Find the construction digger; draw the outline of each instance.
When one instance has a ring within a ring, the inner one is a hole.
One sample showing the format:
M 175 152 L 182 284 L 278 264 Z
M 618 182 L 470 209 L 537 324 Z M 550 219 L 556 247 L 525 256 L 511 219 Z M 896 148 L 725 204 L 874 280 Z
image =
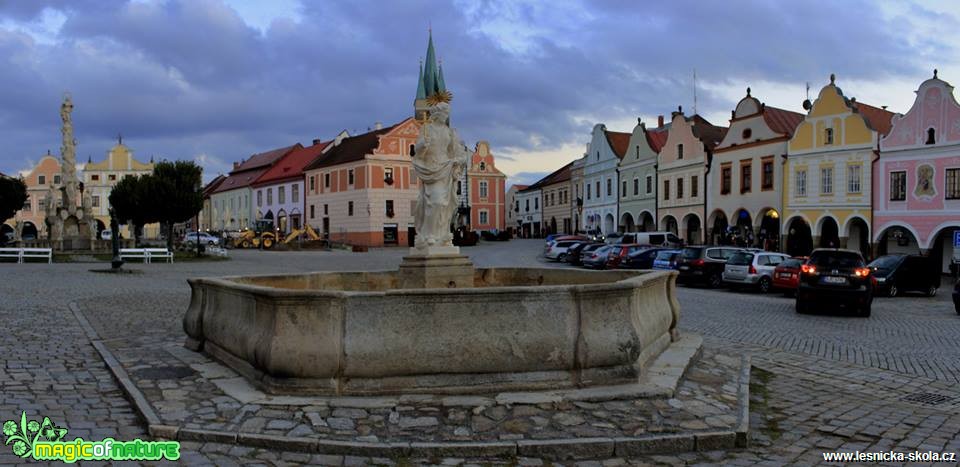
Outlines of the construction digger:
M 257 248 L 270 249 L 277 243 L 277 236 L 272 230 L 272 222 L 257 221 L 256 230 L 250 229 L 244 231 L 232 239 L 234 248 Z
M 320 240 L 321 238 L 313 228 L 308 224 L 302 228 L 298 229 L 294 229 L 283 241 L 284 244 L 288 244 L 302 235 L 306 234 L 309 240 Z

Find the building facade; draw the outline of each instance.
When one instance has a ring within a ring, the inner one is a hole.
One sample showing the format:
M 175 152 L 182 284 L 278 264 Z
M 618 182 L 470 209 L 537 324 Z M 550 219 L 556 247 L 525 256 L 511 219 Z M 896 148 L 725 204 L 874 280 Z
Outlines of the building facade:
M 523 218 L 520 207 L 519 194 L 521 190 L 526 189 L 529 185 L 523 185 L 513 184 L 507 192 L 506 195 L 507 205 L 506 224 L 506 228 L 514 232 L 515 236 L 520 234 Z
M 93 215 L 96 221 L 98 233 L 110 226 L 109 203 L 109 196 L 114 185 L 120 180 L 126 177 L 144 175 L 152 173 L 153 167 L 153 161 L 144 163 L 135 159 L 132 151 L 119 140 L 117 144 L 107 152 L 105 160 L 98 162 L 89 162 L 84 166 L 82 174 L 86 192 L 91 196 Z M 159 238 L 160 227 L 158 223 L 143 226 L 142 238 Z M 121 226 L 121 235 L 125 238 L 134 238 L 129 225 Z
M 823 87 L 789 142 L 786 172 L 783 182 L 783 235 L 786 241 L 785 250 L 788 254 L 803 255 L 818 247 L 842 247 L 862 251 L 866 257 L 871 256 L 870 242 L 872 219 L 872 167 L 877 154 L 879 138 L 889 132 L 893 113 L 848 99 L 835 83 L 835 77 L 831 75 L 829 84 Z
M 46 237 L 47 231 L 45 220 L 46 212 L 45 197 L 51 186 L 57 191 L 62 187 L 60 159 L 47 152 L 23 179 L 26 186 L 28 197 L 22 209 L 16 212 L 13 218 L 6 220 L 4 231 L 12 233 L 17 226 L 17 222 L 21 222 L 21 236 L 26 239 L 38 239 Z
M 604 235 L 616 232 L 618 228 L 617 219 L 619 219 L 618 209 L 619 187 L 618 166 L 626 151 L 631 135 L 627 133 L 608 131 L 604 124 L 596 124 L 593 129 L 590 143 L 583 159 L 583 175 L 584 193 L 582 229 L 591 232 L 599 231 Z
M 953 235 L 960 227 L 960 107 L 955 98 L 952 85 L 938 78 L 935 70 L 933 78 L 924 81 L 916 92 L 915 102 L 907 113 L 893 118 L 891 131 L 880 140 L 880 157 L 875 165 L 873 198 L 874 214 L 873 238 L 878 254 L 895 253 L 928 254 L 938 260 L 942 271 L 949 271 L 949 265 L 960 252 L 954 249 Z
M 277 234 L 284 237 L 291 232 L 303 228 L 305 217 L 310 218 L 305 206 L 307 183 L 315 184 L 315 180 L 304 177 L 303 169 L 321 157 L 323 152 L 333 141 L 314 140 L 312 145 L 295 149 L 280 158 L 251 185 L 256 218 L 271 220 Z
M 319 158 L 305 167 L 304 173 L 307 185 L 306 207 L 308 223 L 330 241 L 369 247 L 412 245 L 414 234 L 413 213 L 418 194 L 418 188 L 409 151 L 419 136 L 420 123 L 412 117 L 390 127 L 379 129 L 337 141 Z
M 574 226 L 570 207 L 572 202 L 571 197 L 570 170 L 573 161 L 543 178 L 534 185 L 540 187 L 542 200 L 542 218 L 546 235 L 561 233 L 572 234 Z
M 544 232 L 541 205 L 541 191 L 539 186 L 531 185 L 530 186 L 518 191 L 516 197 L 520 209 L 518 217 L 519 227 L 519 233 L 522 238 L 540 238 L 544 236 Z
M 787 155 L 787 144 L 797 126 L 803 119 L 803 114 L 767 106 L 751 95 L 749 87 L 746 96 L 740 100 L 732 114 L 728 131 L 715 150 L 709 175 L 708 212 L 708 244 L 738 244 L 780 251 L 783 170 Z
M 477 231 L 503 230 L 507 226 L 506 219 L 507 204 L 505 190 L 506 176 L 496 168 L 494 155 L 491 153 L 489 143 L 485 141 L 479 141 L 476 146 L 469 165 L 466 178 L 467 190 L 471 212 L 470 221 L 470 229 Z
M 214 229 L 214 219 L 211 198 L 212 194 L 227 177 L 219 173 L 218 175 L 205 185 L 203 189 L 203 205 L 199 216 L 200 230 L 206 232 L 210 231 Z
M 672 116 L 668 136 L 659 154 L 658 169 L 659 189 L 657 206 L 659 219 L 658 230 L 674 232 L 689 244 L 702 244 L 705 240 L 704 220 L 706 216 L 707 175 L 713 150 L 725 134 L 725 128 L 713 125 L 698 115 L 685 117 L 680 107 Z
M 664 126 L 661 118 L 657 128 L 647 130 L 645 123 L 639 121 L 630 137 L 626 153 L 619 163 L 619 176 L 620 182 L 619 229 L 624 232 L 651 231 L 656 230 L 657 208 L 657 163 L 658 155 L 668 136 L 668 128 Z
M 582 219 L 584 198 L 583 177 L 583 172 L 584 158 L 580 157 L 572 162 L 570 170 L 570 189 L 572 198 L 570 206 L 570 214 L 574 231 L 573 233 L 580 233 L 583 229 Z
M 265 219 L 257 217 L 258 213 L 251 199 L 251 187 L 275 162 L 295 149 L 303 147 L 298 143 L 297 144 L 253 155 L 248 159 L 234 163 L 234 168 L 226 178 L 213 192 L 210 197 L 214 229 L 218 231 L 235 231 L 253 228 L 256 221 Z

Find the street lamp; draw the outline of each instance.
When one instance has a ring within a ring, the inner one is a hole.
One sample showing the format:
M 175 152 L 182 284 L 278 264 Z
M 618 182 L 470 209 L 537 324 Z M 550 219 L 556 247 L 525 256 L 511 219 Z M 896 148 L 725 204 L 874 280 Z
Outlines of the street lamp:
M 196 256 L 198 259 L 201 255 L 200 236 L 199 211 L 195 214 L 196 246 Z M 201 186 L 201 182 L 198 182 L 195 188 L 198 194 L 202 190 Z

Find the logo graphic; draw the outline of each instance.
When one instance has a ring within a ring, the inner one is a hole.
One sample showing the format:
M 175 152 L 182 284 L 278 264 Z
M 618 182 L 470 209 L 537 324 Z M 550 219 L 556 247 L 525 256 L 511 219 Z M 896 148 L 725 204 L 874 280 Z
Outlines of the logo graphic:
M 5 440 L 4 445 L 11 446 L 13 453 L 22 458 L 31 458 L 35 460 L 73 462 L 80 460 L 132 460 L 136 461 L 177 460 L 180 456 L 180 443 L 173 441 L 144 441 L 137 439 L 128 442 L 116 441 L 110 437 L 99 441 L 84 441 L 81 437 L 70 441 L 62 441 L 68 430 L 54 424 L 47 416 L 42 421 L 28 420 L 25 412 L 22 412 L 19 422 L 15 420 L 8 420 L 3 423 L 2 430 Z

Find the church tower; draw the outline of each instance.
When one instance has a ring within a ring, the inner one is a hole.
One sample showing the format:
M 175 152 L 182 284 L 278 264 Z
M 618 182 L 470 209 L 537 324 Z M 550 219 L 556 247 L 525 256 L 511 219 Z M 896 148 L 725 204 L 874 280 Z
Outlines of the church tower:
M 420 121 L 425 121 L 429 114 L 428 107 L 427 98 L 439 92 L 446 91 L 442 68 L 442 66 L 438 66 L 432 38 L 432 30 L 429 36 L 425 62 L 421 62 L 420 66 L 416 96 L 414 104 L 415 110 L 415 118 Z

